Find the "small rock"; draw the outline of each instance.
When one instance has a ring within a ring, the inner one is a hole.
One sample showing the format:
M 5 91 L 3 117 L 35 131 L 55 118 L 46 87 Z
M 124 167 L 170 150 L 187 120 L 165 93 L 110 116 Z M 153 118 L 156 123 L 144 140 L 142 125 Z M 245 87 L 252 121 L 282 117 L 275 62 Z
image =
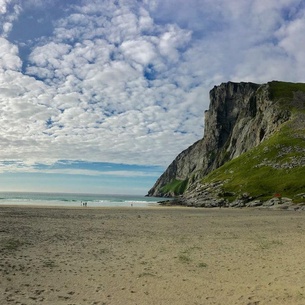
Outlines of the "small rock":
M 261 206 L 264 204 L 259 200 L 253 200 L 255 201 L 250 201 L 247 205 L 247 207 L 256 207 Z

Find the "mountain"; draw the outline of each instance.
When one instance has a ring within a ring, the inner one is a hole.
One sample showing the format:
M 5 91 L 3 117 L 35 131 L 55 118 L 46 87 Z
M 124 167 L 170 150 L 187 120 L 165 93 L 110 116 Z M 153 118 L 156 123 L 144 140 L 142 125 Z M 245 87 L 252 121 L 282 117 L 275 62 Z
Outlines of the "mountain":
M 250 202 L 254 205 L 276 197 L 278 201 L 287 196 L 295 201 L 301 201 L 305 195 L 305 134 L 305 84 L 274 81 L 264 84 L 227 82 L 215 87 L 210 91 L 210 103 L 209 108 L 205 113 L 204 137 L 179 154 L 148 192 L 148 196 L 169 197 L 179 197 L 179 201 L 183 204 L 201 206 L 243 205 Z

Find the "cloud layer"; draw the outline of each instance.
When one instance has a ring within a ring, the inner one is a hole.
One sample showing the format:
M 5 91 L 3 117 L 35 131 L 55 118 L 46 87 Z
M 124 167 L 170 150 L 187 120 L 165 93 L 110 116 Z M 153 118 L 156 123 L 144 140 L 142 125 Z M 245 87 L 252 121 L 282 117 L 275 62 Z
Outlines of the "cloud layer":
M 304 67 L 305 63 L 304 49 L 305 11 L 304 0 L 259 0 L 251 1 L 199 0 L 181 1 L 166 0 L 90 1 L 38 1 L 0 0 L 0 139 L 1 143 L 0 160 L 9 160 L 31 165 L 38 163 L 51 164 L 59 160 L 72 160 L 165 166 L 169 164 L 177 154 L 203 135 L 203 113 L 209 103 L 208 92 L 215 85 L 227 80 L 240 81 L 265 82 L 270 80 L 305 81 Z

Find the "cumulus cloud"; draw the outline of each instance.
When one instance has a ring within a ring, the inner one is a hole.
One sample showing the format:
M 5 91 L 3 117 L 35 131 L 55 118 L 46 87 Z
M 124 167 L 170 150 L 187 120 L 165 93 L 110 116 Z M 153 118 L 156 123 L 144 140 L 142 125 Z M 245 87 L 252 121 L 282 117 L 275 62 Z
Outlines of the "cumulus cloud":
M 305 14 L 304 10 L 297 14 L 295 19 L 282 25 L 280 29 L 277 31 L 276 35 L 279 41 L 279 47 L 283 49 L 284 52 L 289 55 L 294 62 L 303 67 L 304 67 L 305 63 L 304 53 L 302 51 L 305 46 L 305 40 L 303 35 L 305 28 Z M 301 75 L 298 76 L 301 77 Z
M 18 1 L 0 0 L 1 25 L 3 30 L 0 39 L 0 138 L 3 146 L 0 152 L 0 160 L 21 160 L 31 167 L 37 162 L 50 163 L 60 160 L 79 160 L 136 164 L 168 165 L 177 154 L 201 137 L 203 133 L 203 114 L 209 103 L 208 92 L 215 85 L 227 80 L 262 82 L 277 79 L 292 81 L 304 81 L 304 16 L 305 9 L 301 0 L 267 1 L 258 0 L 250 2 L 241 1 L 207 0 L 173 1 L 169 0 L 139 1 L 73 1 L 73 4 L 58 2 L 31 0 L 31 5 Z M 32 36 L 26 39 L 13 30 L 21 22 L 26 22 L 23 16 L 31 17 L 33 7 L 36 15 L 49 9 L 52 22 L 41 20 L 41 32 L 33 30 Z M 64 7 L 60 14 L 53 11 L 55 3 Z
M 17 71 L 21 69 L 21 67 L 22 63 L 18 55 L 18 47 L 15 45 L 9 42 L 7 39 L 0 37 L 0 69 L 3 71 L 9 70 L 10 71 Z
M 7 10 L 7 4 L 11 1 L 7 0 L 1 0 L 0 3 L 0 12 L 1 14 L 5 14 Z
M 13 26 L 13 22 L 17 20 L 19 15 L 22 11 L 21 7 L 16 0 L 1 0 L 0 3 L 0 27 L 2 27 L 2 35 L 3 37 L 7 37 L 11 31 Z

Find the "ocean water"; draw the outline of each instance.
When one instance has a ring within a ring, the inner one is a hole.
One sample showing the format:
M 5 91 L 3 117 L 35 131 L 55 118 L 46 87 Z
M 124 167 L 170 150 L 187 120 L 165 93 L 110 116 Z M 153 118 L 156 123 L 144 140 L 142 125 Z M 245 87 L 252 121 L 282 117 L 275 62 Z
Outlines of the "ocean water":
M 51 206 L 72 207 L 83 206 L 85 202 L 88 207 L 146 207 L 157 206 L 159 201 L 167 200 L 163 198 L 149 197 L 134 195 L 136 196 L 128 195 L 108 195 L 86 194 L 51 193 L 10 192 L 0 192 L 0 205 L 28 205 L 33 206 L 37 205 L 46 206 Z

